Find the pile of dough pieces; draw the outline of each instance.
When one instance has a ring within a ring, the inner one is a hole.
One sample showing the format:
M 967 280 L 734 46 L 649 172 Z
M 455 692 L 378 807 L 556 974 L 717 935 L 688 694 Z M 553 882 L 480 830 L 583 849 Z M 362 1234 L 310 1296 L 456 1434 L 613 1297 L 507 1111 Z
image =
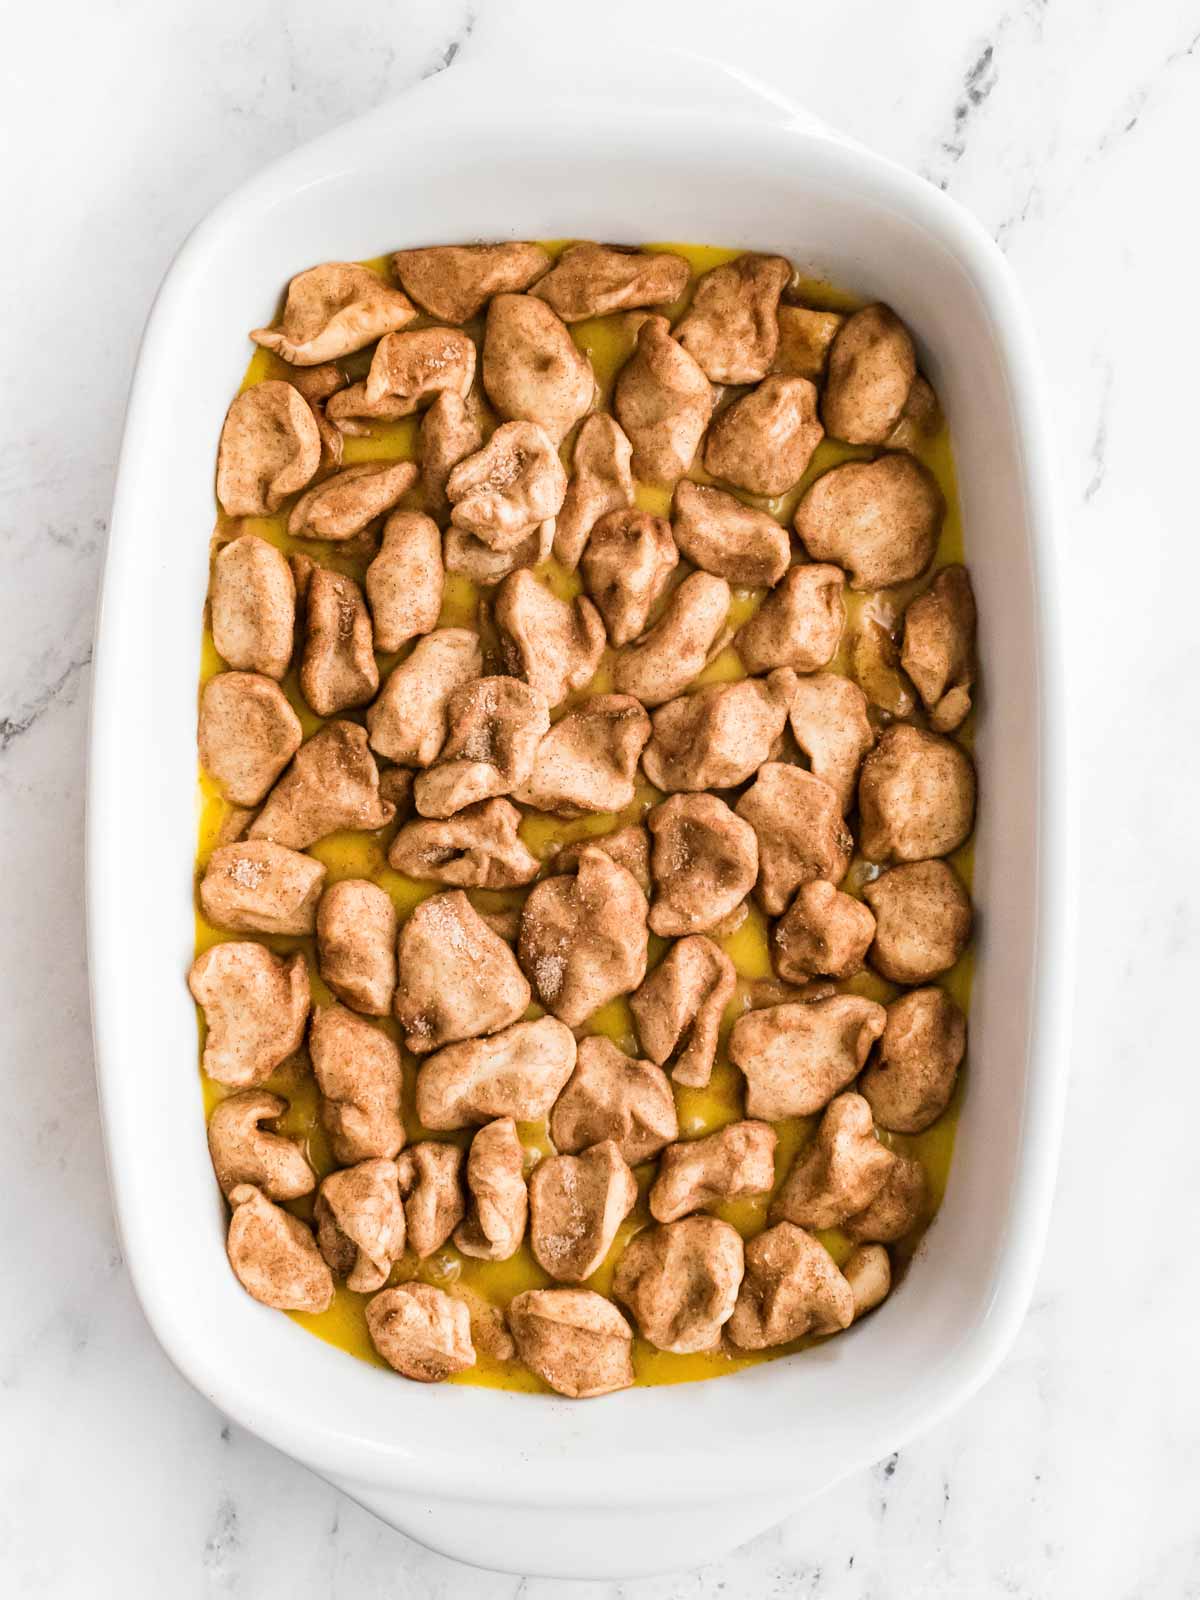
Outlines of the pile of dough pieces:
M 210 1118 L 211 1158 L 232 1211 L 227 1254 L 245 1289 L 270 1307 L 322 1312 L 340 1279 L 362 1294 L 374 1346 L 406 1378 L 437 1381 L 474 1364 L 477 1349 L 524 1364 L 564 1396 L 598 1396 L 632 1383 L 632 1331 L 666 1352 L 756 1351 L 845 1328 L 890 1291 L 889 1246 L 929 1217 L 925 1173 L 876 1134 L 922 1132 L 947 1108 L 965 1047 L 964 1016 L 936 979 L 955 964 L 970 936 L 970 900 L 945 858 L 970 836 L 975 806 L 973 761 L 952 735 L 970 709 L 975 613 L 966 571 L 948 566 L 925 587 L 945 509 L 935 480 L 907 447 L 938 423 L 905 326 L 881 303 L 843 316 L 788 302 L 789 262 L 747 253 L 704 274 L 675 324 L 657 310 L 682 298 L 690 270 L 680 256 L 577 243 L 555 262 L 536 244 L 402 250 L 391 263 L 396 286 L 357 264 L 322 264 L 291 281 L 279 325 L 252 334 L 289 367 L 234 399 L 220 439 L 216 489 L 225 515 L 211 571 L 210 627 L 227 669 L 204 684 L 198 717 L 201 760 L 232 810 L 198 887 L 204 917 L 232 934 L 309 936 L 331 1003 L 312 1006 L 305 953 L 233 937 L 198 956 L 189 983 L 207 1023 L 204 1070 L 230 1092 Z M 307 847 L 342 829 L 389 830 L 391 867 L 440 886 L 401 922 L 385 890 L 366 879 L 332 882 Z M 464 1257 L 503 1262 L 528 1238 L 553 1287 L 517 1294 L 501 1315 L 470 1290 L 416 1281 L 414 1266 L 450 1244 Z M 744 1001 L 727 1050 L 745 1080 L 745 1120 L 681 1141 L 672 1084 L 705 1087 L 734 988 Z M 306 1044 L 336 1168 L 318 1184 L 300 1143 L 277 1130 L 287 1103 L 263 1084 Z M 537 858 L 520 836 L 526 811 L 573 819 L 634 806 L 638 767 L 663 797 L 635 824 Z M 606 411 L 569 323 L 620 313 L 635 341 Z M 770 920 L 776 982 L 741 985 L 720 942 L 744 919 L 749 896 Z M 894 632 L 875 621 L 853 641 L 854 677 L 828 671 L 846 626 L 845 587 L 908 598 Z M 419 460 L 341 464 L 344 438 L 419 412 Z M 746 498 L 786 494 L 825 437 L 865 448 L 811 482 L 788 530 Z M 612 1299 L 586 1288 L 638 1198 L 633 1168 L 655 1160 L 650 1214 L 616 1262 Z M 423 1131 L 475 1130 L 468 1148 L 432 1137 L 405 1144 L 401 1048 L 372 1019 L 388 1016 L 419 1063 L 415 1105 Z M 447 572 L 483 586 L 481 631 L 438 625 Z M 642 1057 L 587 1029 L 600 1007 L 628 995 Z M 708 1208 L 773 1191 L 767 1228 L 748 1241 Z M 816 1131 L 776 1190 L 776 1122 L 820 1115 Z M 279 512 L 314 553 L 291 558 L 239 522 Z M 905 991 L 887 1007 L 842 986 L 867 964 Z M 583 594 L 560 600 L 533 570 L 549 556 L 581 574 Z M 529 1170 L 516 1125 L 545 1119 L 555 1152 Z M 731 642 L 748 676 L 693 687 L 708 662 Z M 674 489 L 670 520 L 637 508 L 634 481 Z M 734 587 L 766 590 L 762 604 L 735 634 L 727 623 Z M 320 728 L 308 737 L 279 683 L 292 668 Z M 516 912 L 477 910 L 471 890 L 528 890 Z M 855 1245 L 841 1269 L 815 1234 L 835 1227 Z M 855 849 L 869 864 L 861 899 L 841 890 Z M 372 346 L 364 377 L 352 383 L 338 361 Z M 315 1229 L 284 1207 L 315 1190 Z M 369 561 L 362 586 L 338 568 L 337 553 Z M 604 657 L 612 691 L 585 697 Z M 648 934 L 670 942 L 648 971 Z

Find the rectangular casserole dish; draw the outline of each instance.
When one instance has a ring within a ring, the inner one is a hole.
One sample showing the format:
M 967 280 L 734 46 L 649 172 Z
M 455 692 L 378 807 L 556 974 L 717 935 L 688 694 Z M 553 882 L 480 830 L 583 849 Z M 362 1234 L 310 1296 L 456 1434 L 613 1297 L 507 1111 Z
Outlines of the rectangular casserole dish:
M 276 164 L 224 203 L 188 239 L 162 287 L 147 328 L 130 402 L 97 631 L 88 822 L 88 921 L 98 1077 L 114 1199 L 130 1274 L 155 1335 L 183 1374 L 220 1409 L 415 1537 L 457 1558 L 529 1574 L 624 1576 L 705 1561 L 762 1530 L 843 1474 L 879 1458 L 943 1416 L 988 1376 L 1013 1339 L 1031 1292 L 1051 1197 L 1065 1085 L 1071 871 L 1053 507 L 1045 420 L 1030 326 L 1002 256 L 976 223 L 933 187 L 688 59 L 658 64 L 653 98 L 610 75 L 590 94 L 526 63 L 505 74 L 462 65 Z M 246 330 L 266 321 L 287 278 L 305 266 L 434 241 L 578 236 L 625 241 L 688 239 L 773 251 L 864 296 L 886 298 L 910 327 L 952 426 L 970 566 L 979 602 L 982 685 L 976 754 L 982 780 L 974 891 L 980 910 L 969 1082 L 944 1209 L 886 1312 L 817 1349 L 713 1383 L 635 1390 L 585 1404 L 476 1388 L 420 1387 L 353 1360 L 248 1298 L 224 1260 L 224 1211 L 209 1163 L 195 1062 L 195 1012 L 183 980 L 191 959 L 196 801 L 195 706 L 217 433 L 247 358 Z

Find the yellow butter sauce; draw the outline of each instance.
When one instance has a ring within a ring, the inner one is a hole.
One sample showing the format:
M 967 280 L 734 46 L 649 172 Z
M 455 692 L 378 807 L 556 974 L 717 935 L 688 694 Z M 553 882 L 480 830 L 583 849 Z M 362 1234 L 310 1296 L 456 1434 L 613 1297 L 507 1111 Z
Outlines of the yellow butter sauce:
M 773 979 L 766 920 L 752 903 L 743 925 L 721 941 L 739 973 L 738 989 L 726 1012 L 712 1081 L 704 1090 L 675 1086 L 681 1135 L 695 1138 L 743 1116 L 742 1078 L 727 1058 L 727 1032 L 747 1007 L 750 982 Z M 392 1272 L 391 1283 L 417 1278 L 448 1289 L 458 1285 L 501 1309 L 516 1293 L 552 1283 L 535 1261 L 526 1240 L 510 1261 L 489 1264 L 464 1257 L 450 1244 L 421 1264 L 408 1253 Z M 387 890 L 402 917 L 440 886 L 407 878 L 386 865 L 393 827 L 374 834 L 335 834 L 309 850 L 328 868 L 328 882 L 353 877 L 369 878 Z M 332 1169 L 331 1154 L 320 1123 L 317 1091 L 307 1058 L 301 1055 L 287 1062 L 266 1085 L 290 1102 L 281 1129 L 300 1139 L 319 1178 Z M 811 1341 L 738 1357 L 721 1352 L 686 1356 L 662 1352 L 635 1337 L 634 1362 L 637 1384 L 677 1383 L 711 1377 L 792 1352 Z M 527 813 L 520 832 L 533 853 L 545 860 L 566 844 L 637 822 L 661 796 L 643 779 L 632 804 L 620 813 L 568 821 Z M 607 406 L 616 375 L 634 348 L 639 313 L 590 319 L 572 326 L 573 338 L 591 359 L 602 401 Z M 301 552 L 361 581 L 369 557 L 336 544 L 290 538 L 284 513 L 232 523 L 219 512 L 215 543 L 244 531 L 259 535 L 289 554 Z M 366 1297 L 339 1285 L 331 1309 L 319 1315 L 291 1314 L 310 1332 L 357 1357 L 382 1366 L 365 1331 Z M 965 1071 L 947 1113 L 921 1136 L 879 1135 L 885 1143 L 922 1161 L 930 1181 L 931 1217 L 941 1202 L 949 1171 Z M 936 559 L 937 566 L 963 558 L 962 530 L 949 437 L 945 428 L 915 448 L 941 485 L 948 509 Z M 344 440 L 344 462 L 416 458 L 418 418 L 372 425 L 368 436 Z M 206 775 L 199 776 L 197 876 L 230 822 L 230 810 Z M 487 640 L 489 628 L 481 592 L 467 579 L 449 576 L 439 626 L 476 626 Z M 788 526 L 802 492 L 814 478 L 841 461 L 871 453 L 825 440 L 800 485 L 778 500 L 749 500 Z M 480 1352 L 475 1366 L 451 1382 L 539 1392 L 544 1385 L 517 1362 L 502 1363 Z M 638 1169 L 639 1202 L 588 1286 L 607 1294 L 616 1261 L 631 1237 L 651 1220 L 645 1203 L 654 1164 Z M 847 594 L 847 640 L 864 610 L 891 625 L 920 584 L 878 595 Z M 636 1056 L 638 1043 L 627 999 L 604 1006 L 585 1027 Z M 687 257 L 695 276 L 670 314 L 673 320 L 691 299 L 697 275 L 741 253 L 709 246 L 659 245 Z M 817 1122 L 811 1117 L 778 1123 L 776 1178 L 780 1181 Z M 715 1211 L 748 1238 L 765 1226 L 769 1196 L 718 1206 Z M 856 300 L 818 280 L 797 278 L 790 291 L 797 301 L 823 309 L 853 309 Z M 274 937 L 263 941 L 280 952 L 305 950 L 316 1004 L 334 999 L 319 977 L 312 939 Z M 247 366 L 242 388 L 291 371 L 272 353 L 258 348 Z M 424 1135 L 415 1110 L 416 1061 L 405 1054 L 404 1118 L 410 1142 Z M 712 661 L 697 682 L 724 682 L 745 676 L 735 651 L 727 647 Z M 581 591 L 579 576 L 549 561 L 537 573 L 558 596 L 569 599 Z M 528 1170 L 553 1149 L 544 1123 L 520 1126 Z M 971 993 L 971 952 L 942 981 L 965 1011 Z M 283 686 L 309 737 L 323 722 L 306 706 L 293 668 Z M 843 986 L 885 1002 L 900 991 L 868 970 Z M 734 596 L 729 626 L 738 627 L 761 604 L 763 590 L 738 590 Z M 671 491 L 638 484 L 637 504 L 657 515 L 669 515 Z M 524 892 L 468 892 L 482 911 L 520 904 Z M 205 621 L 200 681 L 224 669 Z M 197 911 L 196 953 L 234 935 L 211 926 Z M 819 1236 L 840 1263 L 852 1247 L 837 1229 Z M 875 870 L 856 858 L 845 888 L 856 893 Z M 951 859 L 969 888 L 973 857 L 970 842 Z M 228 1092 L 202 1075 L 206 1114 Z M 612 679 L 607 657 L 586 695 L 609 692 Z M 912 1237 L 893 1249 L 894 1265 L 901 1271 L 920 1240 Z M 365 374 L 369 352 L 341 362 L 353 378 Z M 660 959 L 666 943 L 651 936 L 650 964 Z M 289 1208 L 311 1218 L 311 1195 Z M 391 1018 L 377 1024 L 398 1041 L 399 1033 Z M 421 508 L 420 490 L 415 487 L 403 504 Z M 386 277 L 386 257 L 364 263 Z M 437 1135 L 465 1146 L 471 1134 Z M 383 674 L 401 656 L 379 658 Z M 556 256 L 568 241 L 551 241 L 546 246 Z M 845 671 L 844 647 L 833 665 Z M 971 743 L 970 724 L 959 737 Z M 708 482 L 700 466 L 691 475 Z

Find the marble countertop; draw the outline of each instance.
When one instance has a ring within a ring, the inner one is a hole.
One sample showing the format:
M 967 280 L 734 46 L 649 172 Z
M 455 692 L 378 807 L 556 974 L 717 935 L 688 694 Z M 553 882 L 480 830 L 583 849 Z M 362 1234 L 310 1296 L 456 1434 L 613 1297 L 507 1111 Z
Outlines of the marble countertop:
M 1200 925 L 1182 846 L 1194 838 L 1200 765 L 1195 597 L 1200 585 L 1195 480 L 1196 285 L 1200 251 L 1192 156 L 1200 136 L 1200 15 L 1193 0 L 928 0 L 739 6 L 610 0 L 601 8 L 444 0 L 344 9 L 314 0 L 69 0 L 17 10 L 7 18 L 2 118 L 9 131 L 2 304 L 5 425 L 0 432 L 0 803 L 4 897 L 0 958 L 9 991 L 0 1018 L 7 1092 L 0 1142 L 6 1193 L 0 1333 L 0 1589 L 19 1596 L 451 1597 L 478 1600 L 574 1594 L 574 1586 L 482 1574 L 424 1551 L 219 1415 L 172 1370 L 146 1328 L 123 1268 L 110 1212 L 92 1076 L 81 893 L 84 759 L 92 621 L 127 386 L 149 300 L 182 236 L 211 205 L 268 159 L 426 76 L 495 50 L 515 30 L 603 29 L 630 41 L 685 40 L 757 73 L 844 130 L 927 176 L 973 209 L 1006 251 L 1030 300 L 1050 374 L 1069 554 L 1074 719 L 1082 768 L 1080 962 L 1070 1115 L 1046 1258 L 1029 1318 L 1002 1370 L 961 1412 L 913 1446 L 842 1484 L 719 1566 L 609 1589 L 633 1599 L 1114 1596 L 1167 1600 L 1200 1593 L 1200 1387 L 1194 1350 L 1200 1297 L 1176 1242 L 1198 1215 L 1200 1087 L 1193 1021 Z

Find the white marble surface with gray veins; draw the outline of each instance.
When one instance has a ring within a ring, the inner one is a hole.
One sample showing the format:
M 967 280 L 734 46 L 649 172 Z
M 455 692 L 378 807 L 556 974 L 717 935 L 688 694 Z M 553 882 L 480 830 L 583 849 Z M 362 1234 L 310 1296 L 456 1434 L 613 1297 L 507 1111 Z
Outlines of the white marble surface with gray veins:
M 642 1600 L 729 1596 L 875 1600 L 1083 1596 L 1173 1600 L 1200 1594 L 1200 1406 L 1191 1236 L 1198 1216 L 1196 995 L 1200 933 L 1191 859 L 1200 779 L 1196 604 L 1200 575 L 1195 484 L 1200 256 L 1194 169 L 1200 130 L 1200 12 L 1191 0 L 943 0 L 741 3 L 610 0 L 600 7 L 421 0 L 354 8 L 307 0 L 67 0 L 9 9 L 5 26 L 4 385 L 0 480 L 0 762 L 4 1102 L 0 1150 L 6 1200 L 0 1328 L 0 1591 L 16 1596 L 448 1597 L 487 1600 L 574 1594 L 573 1586 L 483 1574 L 425 1552 L 220 1416 L 171 1369 L 145 1327 L 123 1267 L 109 1207 L 92 1075 L 81 900 L 84 746 L 92 620 L 127 386 L 147 306 L 174 251 L 197 218 L 266 160 L 430 74 L 495 51 L 519 30 L 583 40 L 602 28 L 642 53 L 659 40 L 686 41 L 757 73 L 850 134 L 927 176 L 975 211 L 1009 256 L 1033 309 L 1052 389 L 1071 585 L 1051 602 L 1069 612 L 1082 812 L 1081 954 L 1068 1126 L 1046 1257 L 1027 1324 L 998 1374 L 962 1411 L 902 1453 L 850 1479 L 719 1566 L 593 1591 Z

